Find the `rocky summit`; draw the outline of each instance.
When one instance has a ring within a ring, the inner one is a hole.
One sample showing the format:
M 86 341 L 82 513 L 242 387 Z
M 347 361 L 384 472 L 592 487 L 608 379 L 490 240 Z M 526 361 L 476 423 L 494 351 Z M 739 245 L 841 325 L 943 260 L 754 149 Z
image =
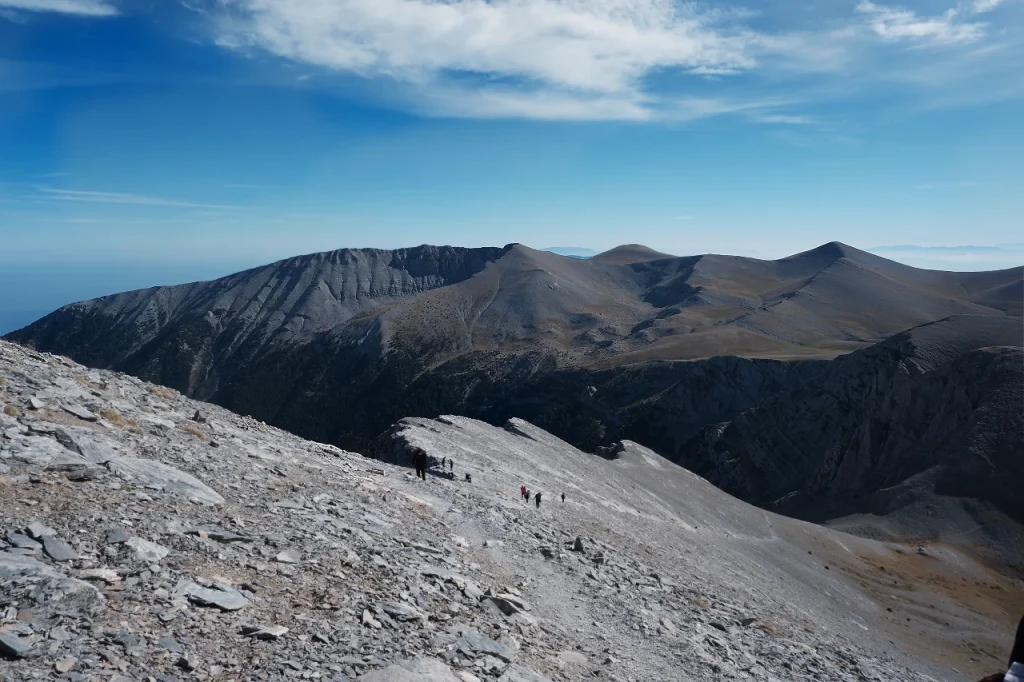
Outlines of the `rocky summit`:
M 591 456 L 521 419 L 497 427 L 462 416 L 401 420 L 377 440 L 374 458 L 307 440 L 130 376 L 82 367 L 65 358 L 0 343 L 0 680 L 347 680 L 431 682 L 598 680 L 972 680 L 1001 666 L 1012 621 L 1024 606 L 1024 584 L 953 545 L 884 543 L 776 515 L 736 499 L 632 441 Z M 413 476 L 410 453 L 420 447 L 433 459 L 425 482 Z

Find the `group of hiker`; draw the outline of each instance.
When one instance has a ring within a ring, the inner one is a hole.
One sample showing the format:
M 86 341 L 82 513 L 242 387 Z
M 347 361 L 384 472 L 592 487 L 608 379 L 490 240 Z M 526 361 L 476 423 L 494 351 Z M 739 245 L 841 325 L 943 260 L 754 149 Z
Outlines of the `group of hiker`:
M 430 456 L 421 448 L 415 448 L 412 453 L 413 464 L 415 468 L 417 478 L 426 481 L 427 471 L 436 465 L 436 459 Z M 454 480 L 454 460 L 449 457 L 442 457 L 440 464 L 440 475 L 450 480 Z M 542 495 L 541 491 L 531 492 L 526 485 L 522 485 L 520 490 L 522 498 L 529 504 L 532 497 L 538 509 L 541 505 Z M 472 478 L 470 473 L 465 473 L 465 481 L 471 484 Z M 561 495 L 562 504 L 567 499 L 564 491 Z
M 542 494 L 540 491 L 533 493 L 528 489 L 526 485 L 522 485 L 520 490 L 522 498 L 528 503 L 530 502 L 531 495 L 534 497 L 536 508 L 539 508 L 541 504 Z M 565 503 L 565 494 L 564 491 L 561 495 L 561 501 Z
M 433 467 L 436 461 L 431 457 L 421 448 L 417 448 L 413 452 L 412 456 L 417 478 L 426 481 L 427 470 Z M 454 460 L 451 458 L 443 457 L 440 464 L 440 475 L 450 480 L 454 480 Z M 465 478 L 466 482 L 472 482 L 471 474 L 466 473 Z

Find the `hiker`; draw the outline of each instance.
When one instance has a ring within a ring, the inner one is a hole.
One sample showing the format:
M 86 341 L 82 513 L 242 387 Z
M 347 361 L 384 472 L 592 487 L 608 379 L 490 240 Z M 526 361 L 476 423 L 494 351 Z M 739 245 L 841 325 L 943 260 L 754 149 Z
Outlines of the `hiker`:
M 537 492 L 535 495 L 535 499 L 536 507 L 537 508 L 539 509 L 541 502 L 541 492 Z
M 448 461 L 448 466 L 450 471 L 453 471 L 454 465 L 453 459 L 449 458 Z
M 525 485 L 521 485 L 521 497 L 526 500 L 526 492 L 527 490 Z
M 531 493 L 528 489 L 525 493 L 525 498 L 528 503 L 529 503 L 531 495 Z
M 441 465 L 441 467 L 443 471 L 446 467 L 446 457 L 442 457 Z
M 414 459 L 416 470 L 416 476 L 426 482 L 427 455 L 422 449 L 418 449 Z
M 1024 682 L 1024 618 L 1023 616 L 1018 626 L 1014 645 L 1011 654 L 1009 664 L 1009 668 L 1005 675 L 998 673 L 985 678 L 980 682 Z
M 561 500 L 564 505 L 565 499 L 565 492 L 561 493 Z
M 465 481 L 469 483 L 472 483 L 471 473 L 466 473 L 465 476 Z

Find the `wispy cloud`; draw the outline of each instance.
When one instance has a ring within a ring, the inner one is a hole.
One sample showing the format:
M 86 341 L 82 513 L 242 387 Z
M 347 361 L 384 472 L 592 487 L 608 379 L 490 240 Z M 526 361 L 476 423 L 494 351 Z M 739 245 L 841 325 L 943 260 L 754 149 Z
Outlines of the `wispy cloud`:
M 124 204 L 150 206 L 207 209 L 222 210 L 239 210 L 243 208 L 236 206 L 198 203 L 133 194 L 61 189 L 57 188 L 44 187 L 38 189 L 41 194 L 55 200 L 77 202 L 112 204 Z
M 0 0 L 0 8 L 8 8 L 25 11 L 36 12 L 48 12 L 97 17 L 105 17 L 119 15 L 119 10 L 114 4 L 105 0 Z
M 873 31 L 883 39 L 893 41 L 909 40 L 928 45 L 944 45 L 975 42 L 985 35 L 985 23 L 960 21 L 960 13 L 956 8 L 950 9 L 941 15 L 928 17 L 919 15 L 913 11 L 905 8 L 879 5 L 869 0 L 863 0 L 857 6 L 857 11 L 870 17 L 870 24 Z
M 864 58 L 884 44 L 956 48 L 980 43 L 988 34 L 988 25 L 975 18 L 1009 0 L 948 0 L 961 3 L 936 16 L 868 0 L 829 11 L 828 21 L 798 28 L 763 20 L 765 12 L 740 11 L 706 2 L 670 0 L 302 0 L 206 0 L 218 45 L 242 52 L 267 52 L 298 63 L 369 78 L 390 80 L 410 107 L 429 115 L 577 120 L 678 121 L 737 114 L 757 123 L 780 125 L 815 125 L 816 118 L 796 108 L 767 102 L 764 92 L 796 92 L 808 85 L 791 80 L 827 75 L 831 84 L 877 80 L 901 66 L 889 63 L 881 73 L 875 58 Z M 765 87 L 739 87 L 738 76 L 765 76 Z M 664 88 L 656 81 L 669 74 L 673 85 Z
M 1005 0 L 973 0 L 970 4 L 970 11 L 977 13 L 982 13 L 991 11 L 1003 4 Z

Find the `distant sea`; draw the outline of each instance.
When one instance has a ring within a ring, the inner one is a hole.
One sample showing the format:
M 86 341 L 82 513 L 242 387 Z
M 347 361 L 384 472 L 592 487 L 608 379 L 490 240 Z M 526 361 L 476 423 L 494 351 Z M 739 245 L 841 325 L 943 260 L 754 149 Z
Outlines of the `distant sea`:
M 218 278 L 256 265 L 252 263 L 222 262 L 182 263 L 154 263 L 119 261 L 113 262 L 34 262 L 21 260 L 5 262 L 0 258 L 0 336 L 21 328 L 67 304 L 131 290 L 163 285 L 172 285 Z

